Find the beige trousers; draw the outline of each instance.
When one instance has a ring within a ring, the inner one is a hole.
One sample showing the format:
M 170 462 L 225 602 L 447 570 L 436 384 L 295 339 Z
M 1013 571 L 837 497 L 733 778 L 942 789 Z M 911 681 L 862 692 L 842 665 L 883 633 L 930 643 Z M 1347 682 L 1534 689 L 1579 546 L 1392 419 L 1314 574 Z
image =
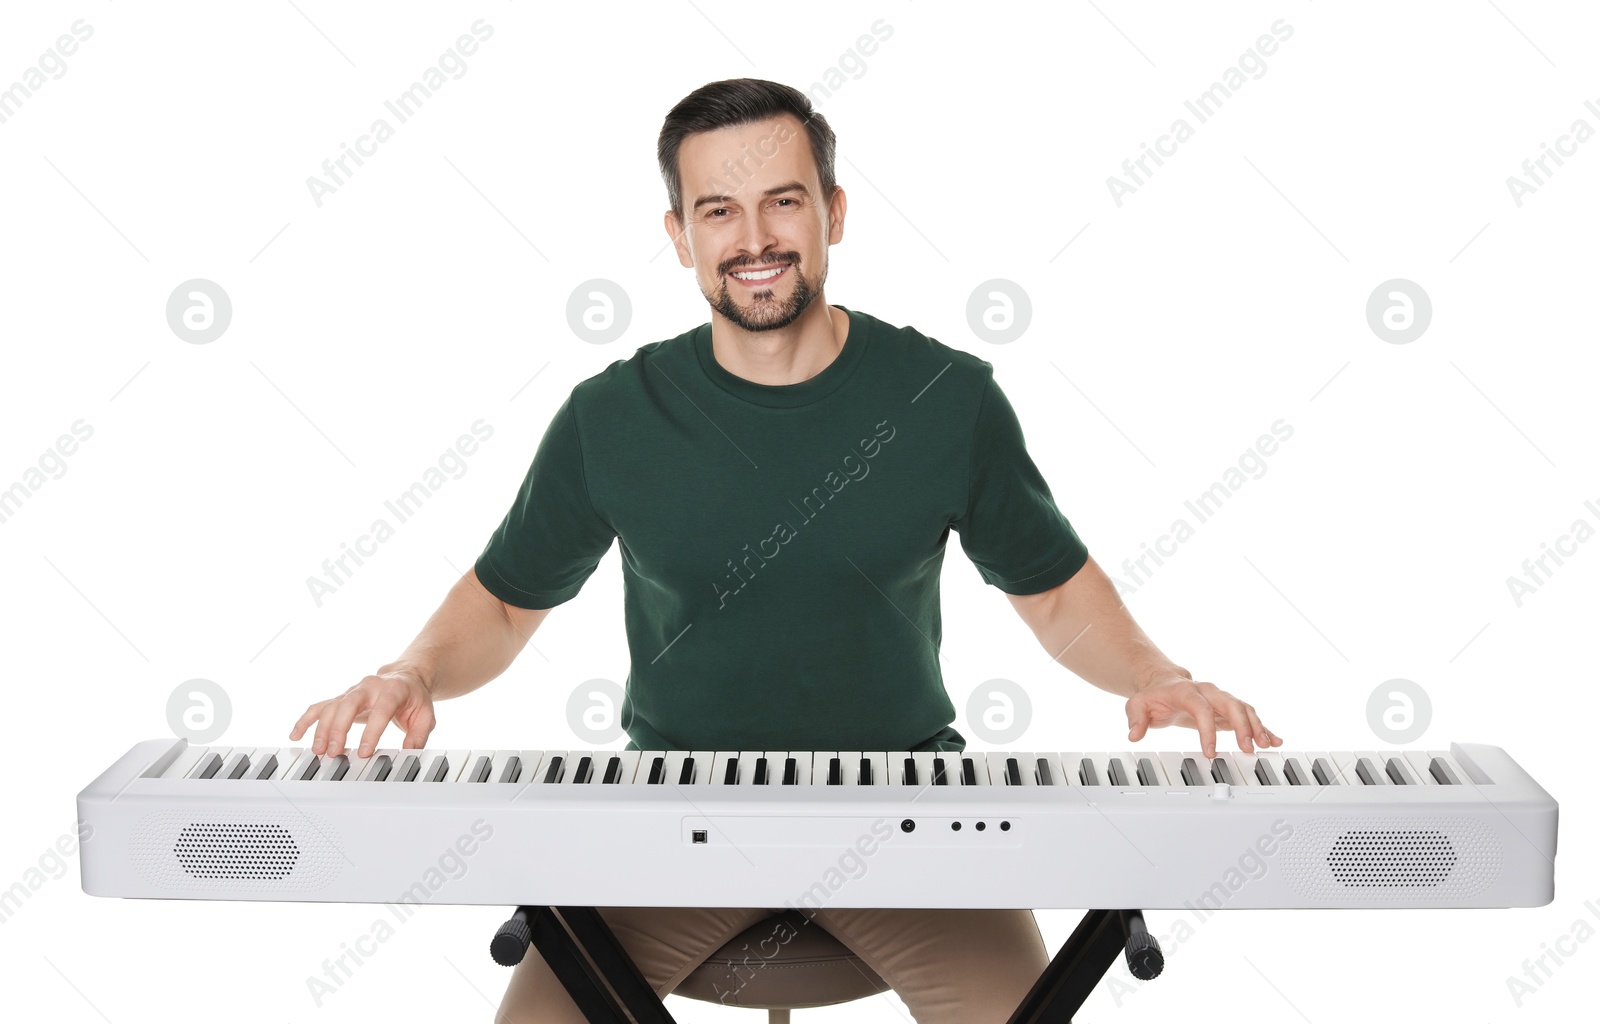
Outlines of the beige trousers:
M 1005 1024 L 1050 961 L 1033 915 L 1029 910 L 921 909 L 817 909 L 807 927 L 822 926 L 883 978 L 909 1009 L 917 1024 Z M 769 909 L 685 908 L 599 908 L 600 913 L 648 982 L 663 999 L 696 967 L 735 935 L 780 911 Z M 586 1024 L 585 1019 L 532 945 L 514 971 L 495 1020 L 497 1024 Z M 761 1011 L 749 1011 L 753 1020 L 761 1021 Z

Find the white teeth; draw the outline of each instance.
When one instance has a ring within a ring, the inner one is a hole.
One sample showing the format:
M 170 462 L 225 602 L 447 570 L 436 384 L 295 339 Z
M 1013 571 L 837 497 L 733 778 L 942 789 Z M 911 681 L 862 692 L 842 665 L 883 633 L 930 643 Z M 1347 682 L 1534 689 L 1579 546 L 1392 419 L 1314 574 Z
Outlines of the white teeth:
M 752 273 L 741 273 L 737 272 L 732 275 L 741 280 L 761 280 L 770 278 L 775 276 L 782 272 L 787 267 L 780 267 L 765 271 Z

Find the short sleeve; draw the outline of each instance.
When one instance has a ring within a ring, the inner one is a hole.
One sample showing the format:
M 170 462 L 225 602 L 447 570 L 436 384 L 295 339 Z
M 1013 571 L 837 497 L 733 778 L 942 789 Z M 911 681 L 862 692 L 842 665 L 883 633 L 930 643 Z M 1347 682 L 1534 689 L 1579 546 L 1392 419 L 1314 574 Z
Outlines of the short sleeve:
M 1019 420 L 991 373 L 987 376 L 972 440 L 968 504 L 962 516 L 951 523 L 983 580 L 1008 594 L 1025 595 L 1046 591 L 1071 578 L 1088 560 L 1088 550 L 1056 505 L 1048 486 L 1026 450 Z
M 587 490 L 580 437 L 570 394 L 548 426 L 512 505 L 474 565 L 478 578 L 489 592 L 514 607 L 547 609 L 575 597 L 617 535 L 593 508 Z

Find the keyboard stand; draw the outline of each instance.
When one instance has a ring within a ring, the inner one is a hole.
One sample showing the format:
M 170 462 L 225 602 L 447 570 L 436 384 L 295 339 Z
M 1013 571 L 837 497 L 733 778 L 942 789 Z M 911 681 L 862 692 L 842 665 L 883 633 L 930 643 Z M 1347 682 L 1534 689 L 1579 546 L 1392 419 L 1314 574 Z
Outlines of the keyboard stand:
M 530 943 L 534 945 L 589 1022 L 598 1024 L 675 1024 L 674 1019 L 594 907 L 521 906 L 499 929 L 491 942 L 491 956 L 502 966 L 514 966 L 522 960 Z M 1125 952 L 1131 973 L 1142 981 L 1156 977 L 1164 963 L 1157 941 L 1146 931 L 1141 910 L 1089 910 L 1010 1017 L 1008 1024 L 1068 1024 L 1121 952 Z

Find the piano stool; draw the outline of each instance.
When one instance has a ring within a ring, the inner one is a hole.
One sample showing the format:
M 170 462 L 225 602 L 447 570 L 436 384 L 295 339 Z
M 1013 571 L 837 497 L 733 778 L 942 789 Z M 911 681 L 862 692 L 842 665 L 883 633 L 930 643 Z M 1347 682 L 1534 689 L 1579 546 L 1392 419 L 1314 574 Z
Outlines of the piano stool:
M 768 1024 L 790 1024 L 790 1010 L 836 1005 L 888 991 L 891 987 L 839 940 L 797 910 L 790 909 L 758 922 L 732 938 L 688 975 L 673 994 L 718 1004 L 769 1011 Z M 795 929 L 795 937 L 784 944 L 775 956 L 762 956 L 760 943 L 771 936 L 778 923 L 786 921 Z

